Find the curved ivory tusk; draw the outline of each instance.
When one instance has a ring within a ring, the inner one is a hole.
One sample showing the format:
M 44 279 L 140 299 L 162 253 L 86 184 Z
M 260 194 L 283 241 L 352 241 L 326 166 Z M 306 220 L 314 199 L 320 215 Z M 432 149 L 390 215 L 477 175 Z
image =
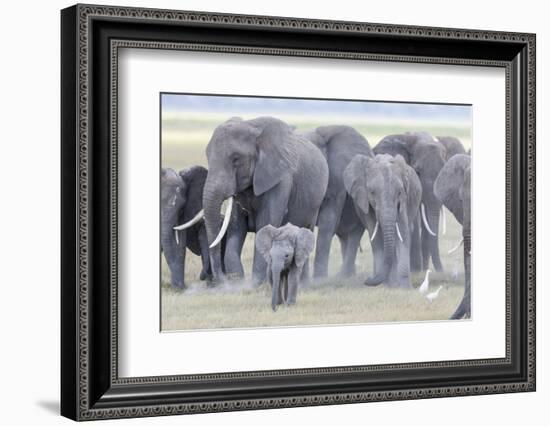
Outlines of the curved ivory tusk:
M 375 227 L 372 235 L 370 239 L 371 243 L 373 241 L 377 233 L 379 223 L 380 222 L 376 221 Z
M 461 238 L 461 239 L 453 248 L 448 251 L 448 254 L 452 254 L 454 252 L 460 247 L 463 242 L 463 238 Z
M 442 228 L 442 234 L 445 235 L 446 233 L 446 217 L 445 208 L 443 205 L 441 209 L 442 215 L 442 219 L 443 223 Z
M 175 240 L 176 240 L 176 244 L 179 245 L 179 241 L 178 230 L 174 230 Z
M 433 236 L 437 236 L 437 234 L 433 232 L 429 226 L 426 216 L 424 203 L 421 203 L 421 214 L 424 225 L 427 231 Z
M 396 227 L 397 235 L 400 241 L 403 243 L 403 239 L 401 235 L 399 227 L 397 222 L 395 223 Z
M 201 220 L 204 216 L 204 211 L 202 208 L 191 220 L 181 225 L 174 227 L 173 229 L 177 231 L 186 229 L 192 226 Z
M 223 237 L 228 227 L 232 209 L 233 203 L 233 197 L 228 198 L 228 204 L 225 211 L 224 216 L 224 217 L 221 229 L 213 243 L 208 248 L 212 248 L 219 244 Z

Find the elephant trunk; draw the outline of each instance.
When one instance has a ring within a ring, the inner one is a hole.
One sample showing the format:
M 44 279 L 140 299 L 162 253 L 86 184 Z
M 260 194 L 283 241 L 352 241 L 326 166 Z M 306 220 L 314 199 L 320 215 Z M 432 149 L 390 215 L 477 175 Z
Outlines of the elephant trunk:
M 208 244 L 211 245 L 215 240 L 221 228 L 221 221 L 220 210 L 226 195 L 221 191 L 215 188 L 215 184 L 210 178 L 210 174 L 209 174 L 206 181 L 203 192 L 203 205 L 205 226 L 207 234 Z M 210 254 L 212 273 L 215 282 L 219 282 L 223 279 L 223 275 L 221 257 L 221 244 L 218 244 L 211 248 L 210 249 Z
M 369 286 L 376 286 L 387 280 L 390 271 L 393 263 L 395 251 L 396 219 L 385 219 L 380 225 L 382 230 L 384 247 L 383 250 L 383 262 L 381 271 L 376 271 L 376 276 L 368 278 L 365 284 Z
M 175 231 L 172 229 L 173 221 L 167 221 L 163 217 L 161 231 L 161 247 L 170 270 L 171 276 L 171 284 L 174 288 L 185 289 L 185 282 L 184 277 L 185 273 L 184 264 L 185 259 L 184 259 L 186 243 L 186 231 Z M 177 242 L 175 232 L 179 232 L 178 238 Z

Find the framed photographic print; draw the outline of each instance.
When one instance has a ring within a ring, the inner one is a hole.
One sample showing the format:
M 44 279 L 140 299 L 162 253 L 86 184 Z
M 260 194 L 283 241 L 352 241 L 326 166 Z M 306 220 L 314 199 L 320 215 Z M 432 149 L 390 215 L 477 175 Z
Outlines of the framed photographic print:
M 62 331 L 61 414 L 76 420 L 180 414 L 527 391 L 535 391 L 535 36 L 531 34 L 84 5 L 62 10 Z

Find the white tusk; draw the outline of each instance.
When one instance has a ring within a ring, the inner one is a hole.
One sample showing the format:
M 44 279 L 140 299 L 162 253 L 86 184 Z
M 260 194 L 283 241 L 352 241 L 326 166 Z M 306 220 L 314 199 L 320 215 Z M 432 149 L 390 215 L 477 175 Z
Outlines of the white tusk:
M 399 227 L 397 222 L 395 223 L 396 227 L 397 235 L 400 241 L 403 243 L 403 239 L 401 235 Z
M 370 239 L 371 243 L 373 241 L 376 235 L 378 229 L 378 225 L 379 225 L 378 221 L 376 221 L 375 227 L 372 235 Z
M 228 227 L 232 209 L 233 203 L 233 197 L 228 198 L 228 204 L 225 211 L 224 216 L 224 217 L 221 229 L 213 243 L 208 248 L 212 248 L 219 244 L 223 237 Z
M 445 235 L 446 233 L 446 217 L 445 208 L 443 205 L 441 209 L 442 215 L 442 219 L 443 223 L 442 230 L 442 234 Z
M 172 229 L 177 230 L 183 230 L 188 228 L 192 226 L 201 220 L 204 216 L 204 211 L 202 208 L 191 220 L 181 225 L 177 226 Z
M 461 238 L 461 240 L 457 243 L 455 247 L 454 247 L 448 251 L 448 254 L 451 254 L 457 250 L 463 242 L 463 238 Z
M 175 238 L 177 246 L 178 244 L 179 246 L 179 241 L 178 230 L 174 230 Z
M 438 235 L 434 233 L 429 226 L 428 223 L 425 212 L 425 207 L 423 203 L 421 203 L 421 213 L 423 222 L 426 229 L 432 236 L 436 236 Z

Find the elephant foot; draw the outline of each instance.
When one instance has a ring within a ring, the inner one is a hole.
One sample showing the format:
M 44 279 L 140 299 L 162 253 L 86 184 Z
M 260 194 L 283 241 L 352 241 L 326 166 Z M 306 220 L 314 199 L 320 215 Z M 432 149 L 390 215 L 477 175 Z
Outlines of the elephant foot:
M 212 275 L 208 275 L 205 280 L 206 282 L 207 288 L 215 288 L 221 285 L 227 281 L 225 276 L 224 276 L 220 278 L 216 278 Z
M 384 282 L 384 277 L 379 275 L 373 277 L 372 276 L 367 278 L 364 283 L 364 285 L 369 286 L 377 286 Z
M 343 269 L 338 273 L 338 277 L 344 279 L 349 278 L 355 275 L 355 270 Z
M 265 278 L 253 277 L 252 280 L 252 284 L 253 288 L 259 288 L 266 280 Z
M 244 274 L 242 274 L 238 272 L 234 272 L 232 273 L 226 273 L 226 279 L 229 281 L 238 281 L 244 279 Z
M 187 286 L 184 284 L 179 285 L 175 284 L 172 284 L 172 289 L 179 292 L 183 292 L 187 290 Z

